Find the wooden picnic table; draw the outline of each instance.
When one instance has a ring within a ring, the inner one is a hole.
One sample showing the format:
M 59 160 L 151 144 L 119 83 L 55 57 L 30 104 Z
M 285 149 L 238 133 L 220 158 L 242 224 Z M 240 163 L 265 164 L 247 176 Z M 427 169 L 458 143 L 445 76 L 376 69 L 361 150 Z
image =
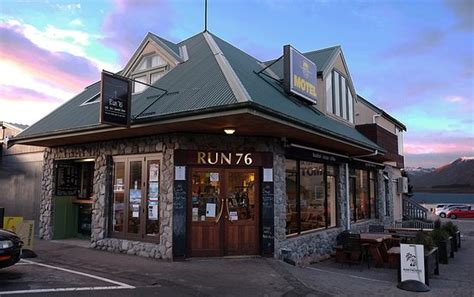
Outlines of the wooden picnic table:
M 433 231 L 433 229 L 427 228 L 414 228 L 396 227 L 390 227 L 385 229 L 390 233 L 401 232 L 413 232 L 424 231 L 429 232 Z
M 384 263 L 383 255 L 386 255 L 387 248 L 384 242 L 385 241 L 393 238 L 391 234 L 385 233 L 361 233 L 360 238 L 361 242 L 369 244 L 369 251 L 371 255 L 374 262 L 375 267 L 382 267 Z

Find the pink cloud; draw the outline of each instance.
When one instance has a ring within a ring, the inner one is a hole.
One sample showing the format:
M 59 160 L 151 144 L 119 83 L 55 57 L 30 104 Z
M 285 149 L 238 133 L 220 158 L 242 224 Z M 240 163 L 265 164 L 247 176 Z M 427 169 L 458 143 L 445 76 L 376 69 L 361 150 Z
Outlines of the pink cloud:
M 14 26 L 9 26 L 4 24 L 0 24 L 0 45 L 1 49 L 0 56 L 2 60 L 10 61 L 32 74 L 32 76 L 49 84 L 72 91 L 76 91 L 98 79 L 100 72 L 95 65 L 88 60 L 68 53 L 60 52 L 51 52 L 41 48 L 36 45 L 23 35 L 20 29 Z
M 10 86 L 0 85 L 0 98 L 2 99 L 18 101 L 31 102 L 39 102 L 58 103 L 62 103 L 63 101 L 57 98 L 54 98 L 42 93 L 30 89 Z
M 104 44 L 118 50 L 121 62 L 125 64 L 137 48 L 147 33 L 150 32 L 166 37 L 166 33 L 170 28 L 172 24 L 173 16 L 171 15 L 172 11 L 166 2 L 161 0 L 141 0 L 135 1 L 119 0 L 115 0 L 115 9 L 109 14 L 105 18 L 102 28 L 103 33 L 105 36 L 103 40 Z
M 474 152 L 474 137 L 470 136 L 450 136 L 441 134 L 435 135 L 427 133 L 428 134 L 418 135 L 414 137 L 406 137 L 404 145 L 404 153 L 413 155 L 420 154 L 456 154 L 460 156 L 465 155 L 472 155 Z

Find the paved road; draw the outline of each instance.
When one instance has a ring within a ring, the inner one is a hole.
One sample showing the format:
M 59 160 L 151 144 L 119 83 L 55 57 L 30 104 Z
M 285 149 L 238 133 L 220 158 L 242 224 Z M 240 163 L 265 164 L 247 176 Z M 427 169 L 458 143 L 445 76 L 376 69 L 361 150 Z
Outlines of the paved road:
M 13 292 L 17 296 L 204 296 L 401 296 L 415 296 L 415 293 L 405 292 L 396 288 L 397 280 L 396 270 L 372 268 L 370 270 L 356 266 L 342 268 L 331 260 L 305 267 L 295 267 L 279 261 L 263 258 L 203 259 L 195 259 L 179 262 L 171 262 L 154 260 L 120 254 L 115 254 L 61 243 L 38 241 L 36 250 L 40 257 L 0 270 L 0 296 L 8 296 Z M 450 260 L 450 264 L 441 266 L 440 276 L 435 276 L 431 282 L 431 291 L 422 296 L 474 296 L 472 284 L 474 280 L 474 256 L 474 220 L 456 220 L 463 234 L 462 249 Z

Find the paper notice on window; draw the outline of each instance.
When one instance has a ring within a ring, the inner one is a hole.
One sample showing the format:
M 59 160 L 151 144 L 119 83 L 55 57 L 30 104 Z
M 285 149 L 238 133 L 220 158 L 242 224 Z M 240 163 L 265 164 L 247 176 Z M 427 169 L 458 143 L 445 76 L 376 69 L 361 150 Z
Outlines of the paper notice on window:
M 186 180 L 186 174 L 185 166 L 175 166 L 175 180 L 179 181 L 180 180 Z
M 206 217 L 215 217 L 216 215 L 216 204 L 214 203 L 207 203 L 206 206 Z
M 230 211 L 229 216 L 230 216 L 230 220 L 232 221 L 236 221 L 238 220 L 238 216 L 237 211 Z
M 219 173 L 210 173 L 210 182 L 218 182 L 219 180 Z
M 132 214 L 133 219 L 134 218 L 138 218 L 139 216 L 139 212 L 137 211 L 133 211 Z
M 263 182 L 273 182 L 273 169 L 271 168 L 264 168 L 263 171 Z
M 151 220 L 157 220 L 158 218 L 158 205 L 149 205 L 148 208 L 148 219 Z
M 159 164 L 157 163 L 152 163 L 154 164 L 150 164 L 149 171 L 149 181 L 152 182 L 158 182 L 159 178 Z
M 159 189 L 158 182 L 150 182 L 149 186 L 149 190 L 148 197 L 150 201 L 157 201 L 159 196 Z

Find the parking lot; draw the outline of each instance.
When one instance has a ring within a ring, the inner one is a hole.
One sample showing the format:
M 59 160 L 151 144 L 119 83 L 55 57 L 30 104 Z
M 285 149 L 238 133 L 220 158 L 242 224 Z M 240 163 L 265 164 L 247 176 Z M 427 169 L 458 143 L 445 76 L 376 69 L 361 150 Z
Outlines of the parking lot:
M 56 266 L 34 262 L 29 260 L 22 260 L 14 266 L 0 270 L 0 295 L 11 295 L 41 293 L 48 293 L 74 291 L 91 291 L 106 290 L 133 289 L 134 287 L 124 283 L 115 281 L 105 278 L 90 274 L 63 268 Z

